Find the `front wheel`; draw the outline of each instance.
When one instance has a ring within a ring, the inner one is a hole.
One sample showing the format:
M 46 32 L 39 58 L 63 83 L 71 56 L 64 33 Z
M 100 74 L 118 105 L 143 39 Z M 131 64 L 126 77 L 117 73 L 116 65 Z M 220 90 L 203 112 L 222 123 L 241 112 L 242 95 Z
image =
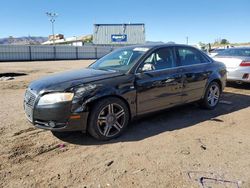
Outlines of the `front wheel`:
M 221 95 L 221 90 L 219 84 L 217 82 L 213 82 L 211 83 L 210 83 L 206 90 L 205 95 L 201 102 L 200 101 L 200 105 L 204 108 L 209 109 L 213 109 L 218 105 Z
M 92 107 L 88 121 L 88 132 L 95 138 L 99 140 L 109 140 L 118 137 L 125 129 L 129 121 L 129 113 L 127 105 L 121 100 L 117 98 L 105 98 L 101 100 L 96 102 Z

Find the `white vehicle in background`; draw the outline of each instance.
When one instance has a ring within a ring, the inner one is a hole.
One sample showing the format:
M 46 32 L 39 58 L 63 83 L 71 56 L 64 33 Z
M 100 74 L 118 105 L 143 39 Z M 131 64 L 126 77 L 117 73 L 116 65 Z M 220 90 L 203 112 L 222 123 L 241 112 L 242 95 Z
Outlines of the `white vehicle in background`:
M 209 56 L 213 58 L 213 57 L 217 55 L 221 52 L 225 50 L 226 49 L 219 48 L 215 48 L 217 49 L 212 49 L 214 50 L 210 51 Z
M 221 52 L 213 58 L 216 62 L 217 61 L 224 63 L 226 67 L 228 72 L 227 76 L 227 80 L 230 81 L 234 81 L 238 83 L 250 83 L 250 47 L 241 47 L 239 48 L 233 48 L 227 49 Z

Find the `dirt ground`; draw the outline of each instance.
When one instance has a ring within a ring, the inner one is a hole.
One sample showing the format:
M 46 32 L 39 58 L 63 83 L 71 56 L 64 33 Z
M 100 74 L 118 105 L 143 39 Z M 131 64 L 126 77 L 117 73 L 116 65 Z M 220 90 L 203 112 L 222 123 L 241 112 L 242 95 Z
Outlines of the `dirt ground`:
M 225 90 L 222 100 L 217 109 L 213 111 L 202 110 L 197 105 L 193 104 L 171 109 L 148 116 L 131 123 L 126 131 L 120 138 L 107 142 L 99 142 L 89 136 L 78 132 L 74 133 L 54 135 L 49 131 L 40 130 L 35 128 L 26 121 L 22 104 L 25 89 L 31 81 L 45 75 L 72 69 L 76 69 L 87 66 L 91 61 L 48 61 L 44 62 L 28 62 L 0 63 L 0 73 L 14 72 L 28 74 L 8 81 L 0 81 L 0 183 L 0 187 L 177 187 L 207 187 L 227 187 L 234 188 L 241 187 L 250 188 L 250 86 L 230 84 Z

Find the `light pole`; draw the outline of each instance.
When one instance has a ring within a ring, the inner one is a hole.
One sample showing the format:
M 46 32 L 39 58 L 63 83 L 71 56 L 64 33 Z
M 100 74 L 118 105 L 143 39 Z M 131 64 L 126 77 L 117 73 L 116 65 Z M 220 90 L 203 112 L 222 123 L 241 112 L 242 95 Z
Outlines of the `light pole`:
M 58 15 L 57 13 L 50 12 L 46 12 L 46 14 L 49 18 L 49 22 L 50 21 L 52 25 L 52 29 L 53 41 L 53 45 L 55 45 L 55 37 L 54 28 L 54 24 L 56 20 L 55 20 Z

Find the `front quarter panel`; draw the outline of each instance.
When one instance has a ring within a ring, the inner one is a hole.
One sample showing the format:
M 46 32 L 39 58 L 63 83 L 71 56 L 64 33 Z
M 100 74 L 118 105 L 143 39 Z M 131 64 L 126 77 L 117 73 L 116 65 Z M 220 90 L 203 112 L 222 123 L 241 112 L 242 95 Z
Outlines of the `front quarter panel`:
M 136 115 L 136 91 L 134 85 L 134 75 L 126 74 L 128 75 L 124 75 L 117 77 L 111 78 L 95 82 L 89 83 L 90 84 L 96 85 L 96 88 L 89 92 L 84 94 L 74 105 L 73 103 L 72 109 L 73 111 L 77 111 L 78 109 L 87 110 L 91 103 L 92 103 L 99 99 L 111 96 L 115 96 L 120 98 L 124 100 L 128 106 L 130 110 L 132 118 Z M 82 85 L 83 88 L 85 86 L 83 85 Z M 78 88 L 81 87 L 81 86 L 78 86 Z

